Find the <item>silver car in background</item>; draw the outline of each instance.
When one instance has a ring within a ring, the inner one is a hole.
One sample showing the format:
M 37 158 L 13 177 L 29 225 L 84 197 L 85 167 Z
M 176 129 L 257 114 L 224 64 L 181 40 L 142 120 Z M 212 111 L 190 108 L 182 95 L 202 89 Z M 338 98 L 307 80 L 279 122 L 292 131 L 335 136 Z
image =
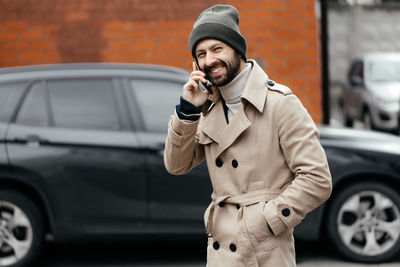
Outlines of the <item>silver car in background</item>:
M 344 87 L 343 94 L 343 106 L 344 122 L 346 126 L 352 127 L 355 120 L 361 120 L 364 124 L 365 128 L 367 128 L 391 132 L 399 133 L 400 89 L 400 53 L 388 52 L 377 52 L 367 54 L 353 61 L 350 67 L 348 75 L 348 80 Z

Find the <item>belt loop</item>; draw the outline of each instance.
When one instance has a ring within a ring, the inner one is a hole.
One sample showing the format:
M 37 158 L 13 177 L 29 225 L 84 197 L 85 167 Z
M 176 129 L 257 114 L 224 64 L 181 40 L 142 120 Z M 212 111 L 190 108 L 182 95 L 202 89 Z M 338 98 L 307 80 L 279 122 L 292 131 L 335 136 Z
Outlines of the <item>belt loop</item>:
M 208 218 L 207 227 L 207 234 L 212 237 L 213 236 L 212 232 L 213 224 L 213 219 L 215 207 L 221 202 L 227 199 L 228 198 L 230 198 L 230 196 L 221 196 L 216 198 L 211 207 L 210 210 Z

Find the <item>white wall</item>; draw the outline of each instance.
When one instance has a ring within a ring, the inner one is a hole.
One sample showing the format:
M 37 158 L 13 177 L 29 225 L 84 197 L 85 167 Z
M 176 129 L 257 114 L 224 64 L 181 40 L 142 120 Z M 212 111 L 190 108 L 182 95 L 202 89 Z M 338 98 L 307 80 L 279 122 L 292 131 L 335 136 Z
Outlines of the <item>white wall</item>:
M 367 7 L 357 6 L 353 7 L 347 6 L 336 6 L 330 5 L 328 12 L 329 57 L 329 69 L 331 84 L 342 83 L 346 78 L 348 68 L 350 60 L 367 52 L 380 51 L 400 51 L 400 5 L 387 7 L 378 6 L 374 7 Z

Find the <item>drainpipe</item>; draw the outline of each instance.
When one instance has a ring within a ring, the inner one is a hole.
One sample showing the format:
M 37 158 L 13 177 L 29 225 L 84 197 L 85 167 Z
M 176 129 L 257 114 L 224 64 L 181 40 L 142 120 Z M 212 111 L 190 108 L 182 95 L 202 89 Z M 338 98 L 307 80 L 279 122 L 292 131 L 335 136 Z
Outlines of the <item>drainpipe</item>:
M 321 82 L 322 88 L 322 108 L 323 114 L 322 123 L 329 125 L 330 117 L 330 108 L 329 85 L 329 68 L 328 45 L 328 5 L 327 0 L 320 0 L 320 23 L 321 31 L 320 29 L 321 47 L 321 64 L 322 70 L 321 77 L 322 84 Z

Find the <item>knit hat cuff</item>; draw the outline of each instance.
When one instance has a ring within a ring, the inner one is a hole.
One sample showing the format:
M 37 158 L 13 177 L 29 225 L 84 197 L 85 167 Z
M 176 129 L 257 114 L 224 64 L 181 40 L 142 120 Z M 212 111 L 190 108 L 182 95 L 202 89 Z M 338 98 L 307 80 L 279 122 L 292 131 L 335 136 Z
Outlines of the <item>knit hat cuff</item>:
M 193 57 L 196 58 L 195 52 L 197 44 L 201 41 L 205 39 L 214 39 L 219 40 L 227 44 L 234 49 L 240 54 L 241 54 L 244 60 L 247 61 L 246 50 L 247 50 L 246 41 L 243 36 L 231 28 L 223 24 L 215 23 L 209 22 L 211 23 L 205 23 L 201 24 L 194 28 L 190 35 L 189 40 L 189 47 L 191 50 Z

